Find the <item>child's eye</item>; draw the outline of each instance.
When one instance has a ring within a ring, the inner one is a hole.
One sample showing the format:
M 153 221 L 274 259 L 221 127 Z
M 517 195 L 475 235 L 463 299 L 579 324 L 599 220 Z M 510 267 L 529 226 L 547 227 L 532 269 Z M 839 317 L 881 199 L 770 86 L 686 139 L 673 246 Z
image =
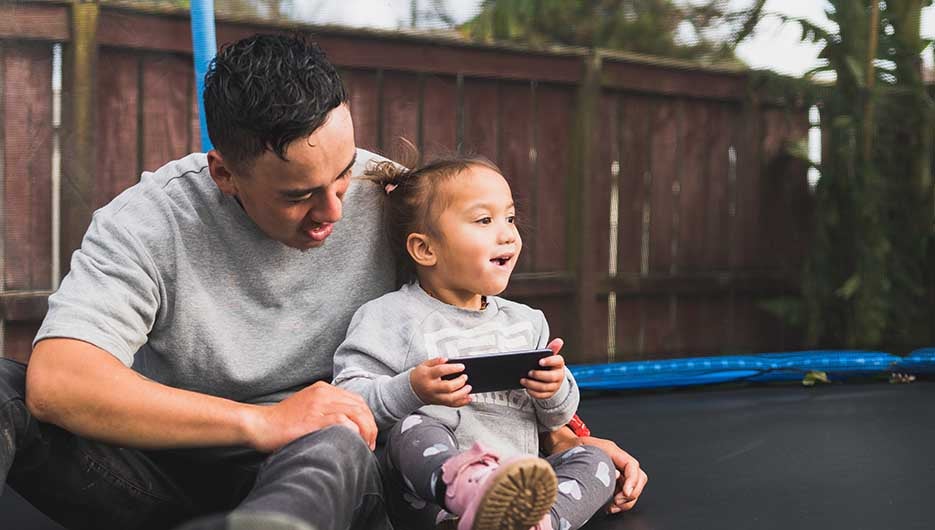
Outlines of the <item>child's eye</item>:
M 507 216 L 507 222 L 511 224 L 515 224 L 515 215 L 509 215 L 511 216 Z
M 489 217 L 483 217 L 479 219 L 476 222 L 483 224 L 490 224 L 492 221 L 493 220 Z

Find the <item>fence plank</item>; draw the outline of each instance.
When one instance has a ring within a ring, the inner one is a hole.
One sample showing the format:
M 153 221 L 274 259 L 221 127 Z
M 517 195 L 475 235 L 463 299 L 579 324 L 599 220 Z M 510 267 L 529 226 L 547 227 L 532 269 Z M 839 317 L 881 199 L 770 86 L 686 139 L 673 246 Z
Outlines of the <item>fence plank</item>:
M 379 150 L 378 140 L 379 132 L 379 85 L 376 72 L 363 70 L 344 70 L 340 74 L 348 92 L 348 100 L 355 131 L 355 141 L 358 147 L 373 151 Z
M 457 82 L 455 78 L 447 76 L 430 75 L 425 78 L 424 84 L 422 108 L 422 149 L 424 158 L 428 160 L 440 155 L 449 154 L 455 151 L 457 147 Z
M 188 154 L 191 143 L 191 100 L 193 77 L 191 61 L 186 58 L 173 55 L 147 55 L 142 59 L 143 81 L 141 92 L 143 112 L 142 121 L 142 169 L 150 171 L 157 169 L 169 161 L 179 158 Z
M 677 109 L 678 104 L 675 100 L 655 99 L 651 112 L 652 126 L 650 152 L 650 166 L 651 174 L 649 272 L 670 272 L 675 262 L 672 249 L 675 233 L 673 215 L 677 210 L 677 198 L 673 187 L 677 182 L 677 161 L 680 155 L 680 146 L 678 142 L 679 120 Z
M 678 272 L 705 270 L 704 262 L 705 250 L 708 242 L 706 238 L 706 226 L 708 217 L 717 215 L 717 211 L 709 211 L 706 199 L 707 191 L 713 184 L 707 180 L 706 170 L 709 158 L 712 154 L 709 142 L 711 132 L 709 128 L 709 104 L 694 103 L 689 105 L 683 105 L 682 114 L 684 121 L 679 130 L 679 155 L 678 202 L 679 206 L 678 219 L 678 252 L 676 261 Z
M 568 310 L 569 305 L 567 297 L 556 297 L 532 296 L 527 298 L 523 298 L 522 302 L 543 311 L 549 324 L 550 338 L 563 338 L 567 342 L 569 337 L 572 337 L 575 331 L 574 326 L 575 322 Z M 568 363 L 582 363 L 588 361 L 585 353 L 572 346 L 562 352 Z
M 511 80 L 538 80 L 573 84 L 581 79 L 581 53 L 548 55 L 533 51 L 521 51 L 487 48 L 470 43 L 413 38 L 396 35 L 382 35 L 357 31 L 340 32 L 314 28 L 314 36 L 334 63 L 341 66 L 372 69 L 383 68 L 407 72 L 450 75 L 463 74 L 467 76 Z
M 494 81 L 466 78 L 464 82 L 463 95 L 463 128 L 464 134 L 462 150 L 469 153 L 482 155 L 494 162 L 498 162 L 498 154 L 500 107 L 498 95 L 498 83 Z
M 741 126 L 735 133 L 734 144 L 737 154 L 734 210 L 735 214 L 732 219 L 732 227 L 735 236 L 732 242 L 732 260 L 731 265 L 733 269 L 757 268 L 769 262 L 760 256 L 758 239 L 760 202 L 760 141 L 762 129 L 760 121 L 762 115 L 758 107 L 751 104 L 745 107 L 740 118 Z
M 730 264 L 730 241 L 728 236 L 731 219 L 730 207 L 729 156 L 729 149 L 731 145 L 731 128 L 734 121 L 731 115 L 736 112 L 735 107 L 722 104 L 714 104 L 709 109 L 705 130 L 709 133 L 707 144 L 710 151 L 706 161 L 705 176 L 705 187 L 703 201 L 706 212 L 703 238 L 705 242 L 702 255 L 698 257 L 698 265 L 705 270 L 727 270 Z
M 643 319 L 643 313 L 642 300 L 635 298 L 625 298 L 618 296 L 616 300 L 615 339 L 615 347 L 613 356 L 616 361 L 628 361 L 643 358 L 644 354 Z
M 535 178 L 535 195 L 533 199 L 536 206 L 536 239 L 534 247 L 533 267 L 536 272 L 546 272 L 566 270 L 568 266 L 568 251 L 566 229 L 569 212 L 566 189 L 570 173 L 569 162 L 569 151 L 571 144 L 571 132 L 574 128 L 575 93 L 567 88 L 553 85 L 538 85 L 537 90 L 535 146 L 537 157 Z
M 401 147 L 399 139 L 403 138 L 417 146 L 420 142 L 419 133 L 419 101 L 421 90 L 419 77 L 415 75 L 396 72 L 385 72 L 383 76 L 382 93 L 382 142 L 380 148 L 391 156 Z
M 192 50 L 192 39 L 189 19 L 185 17 L 131 12 L 126 10 L 103 5 L 100 11 L 100 24 L 97 38 L 101 45 L 126 49 L 145 50 L 191 54 Z M 221 27 L 229 24 L 218 24 L 218 44 L 229 42 L 221 38 Z M 251 28 L 245 27 L 239 29 L 251 32 L 260 29 L 255 26 Z
M 201 128 L 200 124 L 201 118 L 200 114 L 199 103 L 201 96 L 194 78 L 194 73 L 191 71 L 191 81 L 189 85 L 191 95 L 189 99 L 190 108 L 189 115 L 190 120 L 189 127 L 189 141 L 188 152 L 203 152 L 201 137 Z
M 761 243 L 760 252 L 768 261 L 763 265 L 787 270 L 798 267 L 804 258 L 808 242 L 807 235 L 810 224 L 810 207 L 812 200 L 807 181 L 807 168 L 804 162 L 791 157 L 785 150 L 789 143 L 807 138 L 808 130 L 807 112 L 803 109 L 764 109 L 763 114 L 763 135 L 761 147 L 762 159 L 759 173 L 765 177 L 760 181 L 762 187 L 759 194 L 762 200 L 761 217 L 761 227 L 758 234 Z
M 613 94 L 603 93 L 598 96 L 592 119 L 593 123 L 587 141 L 591 142 L 590 160 L 585 171 L 590 171 L 589 210 L 581 213 L 586 218 L 586 230 L 592 231 L 591 249 L 583 249 L 582 252 L 593 252 L 593 258 L 591 262 L 591 274 L 598 279 L 606 277 L 609 271 L 611 209 L 613 172 L 617 171 L 619 179 L 620 158 L 618 129 L 619 121 L 617 98 Z M 595 319 L 591 337 L 585 344 L 590 343 L 593 348 L 591 362 L 601 362 L 607 359 L 608 343 L 608 298 L 604 296 L 596 296 L 592 302 L 594 309 L 591 316 Z
M 743 295 L 735 294 L 734 299 L 734 305 L 733 340 L 727 353 L 752 353 L 757 352 L 784 351 L 784 324 L 760 307 L 761 297 L 754 295 Z
M 94 209 L 103 206 L 125 189 L 138 181 L 141 167 L 138 139 L 140 118 L 138 106 L 139 102 L 140 56 L 135 53 L 103 47 L 99 52 L 99 61 L 109 67 L 97 70 L 97 106 L 96 110 L 97 128 L 97 149 L 96 172 L 94 183 Z
M 517 266 L 517 272 L 529 272 L 533 270 L 535 247 L 540 238 L 552 235 L 539 233 L 536 221 L 535 189 L 533 180 L 535 172 L 531 158 L 531 151 L 534 147 L 533 132 L 535 125 L 535 113 L 533 103 L 533 93 L 529 83 L 510 83 L 502 82 L 499 86 L 500 117 L 498 138 L 500 144 L 498 151 L 500 157 L 499 165 L 510 182 L 517 207 L 517 211 L 524 242 L 524 248 Z
M 2 52 L 3 135 L 3 163 L 4 193 L 2 197 L 4 238 L 3 290 L 27 290 L 47 288 L 51 285 L 51 172 L 52 147 L 51 47 L 47 44 L 5 45 Z
M 718 72 L 693 68 L 682 68 L 670 66 L 671 61 L 657 60 L 655 64 L 630 60 L 614 60 L 605 55 L 604 66 L 604 86 L 613 89 L 645 94 L 689 97 L 694 99 L 703 98 L 728 101 L 743 99 L 747 94 L 747 76 L 742 73 Z
M 61 5 L 45 5 L 37 3 L 26 3 L 19 2 L 0 5 L 0 38 L 7 39 L 37 39 L 62 42 L 67 41 L 70 37 L 68 7 Z
M 696 296 L 682 296 L 678 298 L 679 323 L 684 339 L 682 348 L 678 353 L 687 356 L 705 356 L 725 353 L 724 349 L 727 339 L 730 321 L 729 317 L 730 301 L 729 295 L 723 292 L 719 294 L 710 294 L 702 297 Z
M 651 177 L 650 168 L 650 138 L 652 124 L 650 118 L 650 99 L 639 96 L 628 96 L 620 98 L 620 155 L 618 241 L 618 273 L 639 273 L 643 270 L 644 209 L 648 209 L 649 194 L 648 181 Z
M 674 356 L 673 350 L 675 329 L 673 327 L 673 312 L 670 297 L 646 298 L 641 301 L 642 321 L 641 325 L 642 345 L 641 358 L 670 358 Z
M 605 93 L 600 96 L 594 118 L 595 122 L 589 140 L 592 144 L 590 167 L 591 178 L 590 201 L 591 211 L 584 214 L 590 216 L 589 224 L 594 233 L 593 241 L 594 270 L 600 278 L 608 274 L 610 245 L 610 220 L 613 172 L 615 167 L 619 180 L 620 166 L 620 151 L 618 130 L 619 120 L 617 99 L 613 94 Z

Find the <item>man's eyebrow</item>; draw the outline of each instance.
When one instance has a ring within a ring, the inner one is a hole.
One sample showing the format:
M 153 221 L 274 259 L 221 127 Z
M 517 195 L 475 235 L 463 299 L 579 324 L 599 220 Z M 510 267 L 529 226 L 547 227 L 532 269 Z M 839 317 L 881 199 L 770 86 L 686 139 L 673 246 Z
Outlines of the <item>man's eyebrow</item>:
M 297 198 L 304 197 L 324 189 L 325 186 L 318 186 L 313 188 L 299 189 L 282 190 L 280 194 L 287 198 Z M 350 162 L 335 179 L 339 178 L 349 172 L 356 162 L 357 155 L 355 150 L 355 153 Z
M 357 153 L 355 148 L 355 152 L 350 162 L 349 163 L 344 169 L 339 176 L 342 176 L 350 171 L 356 162 L 357 157 Z

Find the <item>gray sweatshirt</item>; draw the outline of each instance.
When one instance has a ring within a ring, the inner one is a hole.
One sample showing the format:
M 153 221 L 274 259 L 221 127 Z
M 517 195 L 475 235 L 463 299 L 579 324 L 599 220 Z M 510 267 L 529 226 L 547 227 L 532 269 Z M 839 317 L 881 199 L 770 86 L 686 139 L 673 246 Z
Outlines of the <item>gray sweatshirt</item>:
M 353 180 L 345 196 L 343 216 L 323 246 L 306 252 L 290 248 L 264 234 L 232 197 L 222 194 L 209 174 L 206 155 L 198 153 L 170 163 L 150 174 L 95 213 L 81 246 L 72 256 L 71 270 L 49 302 L 49 310 L 35 341 L 61 336 L 85 341 L 105 350 L 140 373 L 163 384 L 244 402 L 273 403 L 318 380 L 331 380 L 334 351 L 342 341 L 353 313 L 365 302 L 392 290 L 395 282 L 394 266 L 382 227 L 383 190 L 372 182 Z M 353 175 L 361 175 L 369 162 L 385 159 L 359 149 Z
M 428 359 L 442 357 L 452 359 L 474 355 L 545 347 L 549 340 L 548 326 L 542 312 L 521 304 L 497 297 L 489 297 L 486 309 L 477 311 L 464 309 L 444 303 L 427 295 L 418 284 L 410 284 L 363 305 L 353 316 L 346 339 L 336 352 L 334 362 L 335 384 L 362 395 L 372 410 L 379 428 L 385 430 L 415 411 L 434 417 L 454 430 L 460 446 L 465 449 L 477 440 L 507 456 L 518 454 L 538 454 L 538 432 L 554 430 L 566 424 L 576 412 L 579 402 L 579 393 L 571 372 L 565 370 L 566 377 L 559 390 L 549 399 L 532 399 L 524 389 L 476 394 L 471 404 L 458 408 L 423 404 L 410 385 L 410 370 Z

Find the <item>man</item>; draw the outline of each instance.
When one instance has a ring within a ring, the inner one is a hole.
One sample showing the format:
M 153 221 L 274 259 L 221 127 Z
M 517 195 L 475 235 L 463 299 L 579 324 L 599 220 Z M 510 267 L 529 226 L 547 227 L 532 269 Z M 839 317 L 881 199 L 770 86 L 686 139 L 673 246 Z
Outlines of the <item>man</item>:
M 371 412 L 359 397 L 329 385 L 333 355 L 357 306 L 394 288 L 393 265 L 381 228 L 380 189 L 371 184 L 351 181 L 375 155 L 356 149 L 346 93 L 333 67 L 317 47 L 301 38 L 265 35 L 245 39 L 222 49 L 207 76 L 204 95 L 208 130 L 216 149 L 166 164 L 97 212 L 60 288 L 49 300 L 49 311 L 36 339 L 28 368 L 11 361 L 0 361 L 0 477 L 47 515 L 70 528 L 166 528 L 205 514 L 222 513 L 193 523 L 189 528 L 388 528 L 374 449 L 377 431 Z M 617 448 L 616 460 L 634 489 L 646 482 L 635 461 Z

